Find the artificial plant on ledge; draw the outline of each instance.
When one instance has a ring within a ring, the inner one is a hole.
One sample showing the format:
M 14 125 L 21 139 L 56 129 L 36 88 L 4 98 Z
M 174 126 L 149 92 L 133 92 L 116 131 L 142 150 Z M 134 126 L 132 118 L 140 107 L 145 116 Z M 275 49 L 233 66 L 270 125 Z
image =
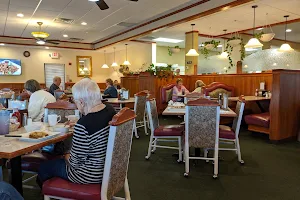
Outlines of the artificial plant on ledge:
M 202 45 L 204 46 L 202 47 L 204 48 L 200 49 L 200 53 L 204 55 L 205 59 L 207 59 L 209 54 L 212 51 L 210 50 L 216 49 L 217 49 L 217 48 L 220 43 L 220 41 L 211 40 L 211 41 L 204 42 Z
M 168 52 L 169 56 L 172 56 L 173 53 L 177 53 L 180 52 L 180 47 L 178 46 L 173 47 L 175 48 L 171 47 L 168 47 Z
M 155 66 L 154 64 L 152 64 L 143 72 L 140 73 L 148 73 L 149 75 L 153 75 L 161 79 L 167 79 L 171 77 L 174 78 L 174 73 L 172 69 L 172 65 L 169 65 L 165 67 L 160 66 L 162 67 Z

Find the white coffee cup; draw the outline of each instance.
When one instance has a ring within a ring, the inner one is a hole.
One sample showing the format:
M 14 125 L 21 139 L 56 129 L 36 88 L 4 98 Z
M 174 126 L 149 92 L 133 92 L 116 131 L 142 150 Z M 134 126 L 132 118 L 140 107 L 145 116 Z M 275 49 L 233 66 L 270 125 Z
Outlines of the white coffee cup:
M 61 116 L 59 115 L 54 114 L 50 114 L 49 116 L 48 114 L 48 120 L 49 126 L 53 126 L 57 125 L 57 123 L 61 121 Z

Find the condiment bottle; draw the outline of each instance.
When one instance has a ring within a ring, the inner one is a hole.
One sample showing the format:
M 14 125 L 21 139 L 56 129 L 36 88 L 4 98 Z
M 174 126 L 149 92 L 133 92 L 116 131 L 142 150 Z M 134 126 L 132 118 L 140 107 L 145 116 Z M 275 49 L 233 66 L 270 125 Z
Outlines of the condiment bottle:
M 256 98 L 258 95 L 258 89 L 256 89 L 255 94 Z
M 18 108 L 13 108 L 13 112 L 12 117 L 16 117 L 19 123 L 20 123 L 19 128 L 21 127 L 21 115 L 19 111 L 18 112 Z

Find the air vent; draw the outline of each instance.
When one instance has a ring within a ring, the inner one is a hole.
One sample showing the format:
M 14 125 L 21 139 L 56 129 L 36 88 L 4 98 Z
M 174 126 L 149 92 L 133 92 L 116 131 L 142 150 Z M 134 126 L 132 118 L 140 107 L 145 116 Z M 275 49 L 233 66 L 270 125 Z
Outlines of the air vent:
M 136 25 L 136 23 L 122 22 L 121 22 L 116 25 L 126 27 L 131 27 Z
M 54 22 L 59 23 L 71 24 L 74 23 L 75 20 L 74 19 L 60 18 L 55 18 Z
M 151 36 L 147 36 L 139 39 L 146 40 L 152 40 L 156 38 Z
M 69 38 L 69 41 L 83 41 L 85 39 L 79 38 Z

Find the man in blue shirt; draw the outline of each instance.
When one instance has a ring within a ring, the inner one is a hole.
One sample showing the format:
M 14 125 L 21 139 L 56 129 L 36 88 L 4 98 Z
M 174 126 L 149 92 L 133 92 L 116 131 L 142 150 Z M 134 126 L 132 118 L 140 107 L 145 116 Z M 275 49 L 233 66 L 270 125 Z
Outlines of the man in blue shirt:
M 106 98 L 117 98 L 118 94 L 117 89 L 114 87 L 112 79 L 110 79 L 110 78 L 106 80 L 106 82 L 107 88 L 105 89 L 103 97 Z

